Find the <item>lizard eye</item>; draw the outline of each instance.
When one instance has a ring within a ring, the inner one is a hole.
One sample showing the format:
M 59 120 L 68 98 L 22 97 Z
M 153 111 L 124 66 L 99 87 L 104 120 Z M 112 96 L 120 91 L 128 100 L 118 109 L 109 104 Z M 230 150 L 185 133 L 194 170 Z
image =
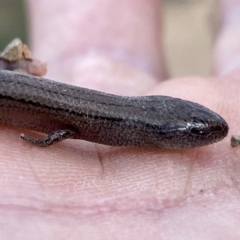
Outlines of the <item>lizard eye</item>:
M 209 131 L 205 131 L 201 129 L 195 128 L 194 127 L 190 129 L 190 132 L 195 135 L 207 136 L 209 133 Z

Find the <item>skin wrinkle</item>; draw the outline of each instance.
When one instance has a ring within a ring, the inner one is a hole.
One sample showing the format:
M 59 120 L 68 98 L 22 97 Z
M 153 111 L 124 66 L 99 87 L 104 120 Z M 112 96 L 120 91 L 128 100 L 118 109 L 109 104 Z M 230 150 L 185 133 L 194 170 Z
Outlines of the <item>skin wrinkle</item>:
M 191 185 L 191 179 L 192 171 L 194 163 L 193 161 L 189 160 L 189 171 L 187 173 L 186 183 L 184 188 L 183 191 L 183 195 L 186 195 L 187 196 L 189 189 Z M 196 154 L 197 156 L 197 150 L 196 153 L 194 155 Z
M 149 212 L 159 212 L 163 211 L 172 207 L 176 208 L 179 206 L 184 206 L 190 202 L 194 202 L 201 201 L 200 196 L 210 191 L 208 190 L 204 191 L 200 190 L 200 194 L 194 195 L 189 195 L 185 197 L 180 198 L 170 202 L 163 201 L 159 202 L 154 199 L 147 199 L 135 202 L 135 199 L 129 198 L 124 199 L 122 198 L 112 200 L 101 203 L 100 204 L 76 206 L 66 207 L 66 205 L 62 205 L 62 206 L 54 204 L 54 206 L 51 204 L 46 204 L 46 202 L 38 201 L 35 199 L 30 199 L 38 204 L 37 205 L 42 207 L 27 206 L 21 205 L 21 206 L 14 204 L 0 204 L 0 209 L 3 209 L 11 211 L 15 210 L 19 211 L 28 212 L 37 212 L 46 214 L 54 216 L 60 215 L 62 217 L 71 217 L 78 218 L 80 215 L 83 219 L 85 215 L 85 217 L 92 218 L 100 217 L 106 214 L 124 214 L 137 213 L 146 214 Z M 214 194 L 217 195 L 225 189 L 222 188 L 214 191 Z M 226 189 L 230 189 L 227 186 Z M 131 203 L 130 205 L 127 203 Z M 39 203 L 42 202 L 42 204 Z
M 30 168 L 32 172 L 32 174 L 34 177 L 39 186 L 42 191 L 41 192 L 44 198 L 47 199 L 46 194 L 45 196 L 44 186 L 39 177 L 38 176 L 37 171 L 35 171 L 32 165 L 32 161 L 28 161 L 28 165 Z
M 88 204 L 67 206 L 65 205 L 59 205 L 51 203 L 36 200 L 35 198 L 29 199 L 34 203 L 30 207 L 28 206 L 12 204 L 0 203 L 0 209 L 6 209 L 13 210 L 15 209 L 27 211 L 27 210 L 51 214 L 56 215 L 54 214 L 70 215 L 77 216 L 78 214 L 82 214 L 89 217 L 97 216 L 101 216 L 103 214 L 107 213 L 111 214 L 118 213 L 131 213 L 129 212 L 136 213 L 141 213 L 151 211 L 161 211 L 162 209 L 170 207 L 170 205 L 164 207 L 164 202 L 159 202 L 155 199 L 143 199 L 140 201 L 136 201 L 136 199 L 130 197 L 128 198 L 124 198 L 120 197 L 113 200 L 106 199 L 100 203 L 96 204 Z M 180 203 L 181 201 L 178 200 L 171 203 L 172 207 L 176 205 L 176 202 Z
M 69 218 L 73 220 L 85 220 L 98 219 L 100 220 L 105 216 L 117 215 L 120 216 L 132 214 L 135 215 L 141 215 L 144 217 L 149 215 L 150 214 L 159 214 L 165 209 L 153 209 L 144 207 L 143 209 L 139 208 L 136 210 L 135 208 L 126 210 L 120 209 L 120 211 L 116 210 L 115 207 L 111 208 L 108 212 L 105 206 L 101 209 L 98 208 L 94 209 L 93 207 L 86 209 L 87 208 L 81 209 L 79 206 L 75 208 L 73 207 L 68 211 L 66 211 L 66 208 L 62 209 L 63 208 L 56 208 L 56 206 L 53 210 L 52 206 L 49 206 L 49 208 L 41 209 L 36 209 L 32 207 L 21 207 L 13 205 L 4 205 L 1 207 L 0 205 L 0 211 L 2 210 L 10 212 L 15 211 L 23 212 L 25 214 L 43 214 L 45 217 L 62 218 L 60 219 Z
M 234 171 L 230 174 L 232 174 L 231 178 L 233 183 L 233 186 L 236 186 L 236 188 L 239 192 L 240 195 L 240 180 L 239 176 L 238 171 L 234 172 Z M 239 170 L 240 168 L 240 164 L 238 158 L 239 160 L 239 149 L 238 151 L 235 147 L 232 151 L 233 151 L 234 159 L 235 159 L 232 166 L 232 169 L 236 169 Z
M 157 170 L 157 166 L 154 166 L 155 175 L 154 173 L 155 179 L 155 183 L 156 181 L 155 186 L 155 192 L 157 193 L 159 188 L 159 184 Z
M 105 174 L 104 168 L 103 157 L 100 149 L 97 144 L 94 144 L 94 146 L 96 150 L 98 160 L 100 165 L 100 169 L 101 173 L 100 174 L 101 178 L 99 179 L 103 179 L 104 177 L 104 172 Z

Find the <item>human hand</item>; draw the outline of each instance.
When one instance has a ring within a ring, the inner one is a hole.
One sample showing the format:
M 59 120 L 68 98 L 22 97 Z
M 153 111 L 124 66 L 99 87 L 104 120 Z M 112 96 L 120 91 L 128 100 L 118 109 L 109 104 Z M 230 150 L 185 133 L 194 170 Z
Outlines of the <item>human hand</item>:
M 216 76 L 205 78 L 186 77 L 163 81 L 166 77 L 161 39 L 158 41 L 157 36 L 161 34 L 158 24 L 159 14 L 158 1 L 95 1 L 46 1 L 28 0 L 31 17 L 34 56 L 49 63 L 49 73 L 48 78 L 72 84 L 118 94 L 129 95 L 168 95 L 197 102 L 217 112 L 226 119 L 230 127 L 230 132 L 227 138 L 216 144 L 196 149 L 177 151 L 167 151 L 132 148 L 116 148 L 75 140 L 68 140 L 48 148 L 38 148 L 22 141 L 19 136 L 23 130 L 2 126 L 1 131 L 2 158 L 0 170 L 2 218 L 0 232 L 2 239 L 154 239 L 236 239 L 240 237 L 239 224 L 239 208 L 238 179 L 239 171 L 238 148 L 234 149 L 230 148 L 230 135 L 239 129 L 238 123 L 240 118 L 238 107 L 239 72 L 237 62 L 239 50 L 239 41 L 233 42 L 238 36 L 240 30 L 236 21 L 229 26 L 227 20 L 231 14 L 231 3 L 240 6 L 240 2 L 229 1 L 224 7 L 225 24 L 218 41 L 216 53 Z

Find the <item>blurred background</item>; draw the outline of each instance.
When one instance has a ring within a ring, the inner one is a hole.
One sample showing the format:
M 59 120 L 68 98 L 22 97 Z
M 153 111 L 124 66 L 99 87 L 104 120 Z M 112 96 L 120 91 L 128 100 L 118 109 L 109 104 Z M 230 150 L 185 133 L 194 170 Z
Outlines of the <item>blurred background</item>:
M 164 46 L 166 55 L 166 59 L 169 71 L 171 77 L 192 75 L 205 76 L 211 74 L 212 64 L 212 50 L 218 27 L 218 0 L 164 0 L 163 23 L 163 28 Z M 18 0 L 0 0 L 0 49 L 3 49 L 10 41 L 16 37 L 22 38 L 23 42 L 28 43 L 27 30 L 27 24 L 26 9 L 24 5 L 24 1 Z

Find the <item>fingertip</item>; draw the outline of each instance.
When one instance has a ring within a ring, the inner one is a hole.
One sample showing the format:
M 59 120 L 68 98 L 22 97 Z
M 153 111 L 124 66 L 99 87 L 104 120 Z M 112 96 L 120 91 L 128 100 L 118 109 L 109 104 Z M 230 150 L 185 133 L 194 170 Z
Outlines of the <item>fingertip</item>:
M 240 29 L 240 0 L 222 0 L 221 3 L 221 27 L 218 38 L 216 42 L 215 51 L 215 71 L 217 75 L 221 76 L 225 76 L 230 74 L 235 71 L 240 70 L 240 43 L 239 39 Z

